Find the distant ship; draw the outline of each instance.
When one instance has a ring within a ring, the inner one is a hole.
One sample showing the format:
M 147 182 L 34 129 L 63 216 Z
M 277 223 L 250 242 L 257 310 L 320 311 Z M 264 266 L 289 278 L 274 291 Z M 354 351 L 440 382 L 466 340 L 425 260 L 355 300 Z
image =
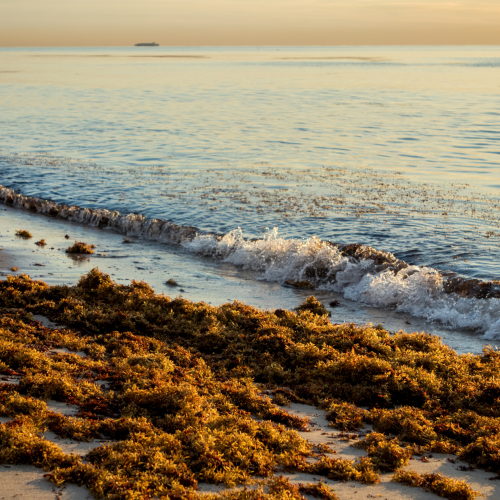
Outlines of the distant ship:
M 160 45 L 154 42 L 150 43 L 140 43 L 134 45 L 136 46 L 158 46 Z

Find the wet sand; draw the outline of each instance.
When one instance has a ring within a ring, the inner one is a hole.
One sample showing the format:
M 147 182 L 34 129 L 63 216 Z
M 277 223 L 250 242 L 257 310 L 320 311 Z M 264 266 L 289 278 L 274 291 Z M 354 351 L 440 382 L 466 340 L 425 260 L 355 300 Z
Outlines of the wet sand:
M 348 300 L 340 293 L 317 290 L 302 290 L 282 286 L 278 283 L 259 280 L 259 274 L 216 261 L 212 259 L 187 253 L 180 247 L 139 239 L 133 236 L 124 236 L 114 232 L 13 208 L 0 203 L 0 260 L 0 278 L 13 274 L 27 273 L 34 279 L 41 279 L 49 284 L 75 284 L 81 276 L 96 267 L 109 274 L 117 283 L 128 284 L 134 279 L 146 281 L 158 292 L 174 297 L 179 295 L 193 301 L 204 301 L 215 306 L 235 300 L 266 310 L 281 308 L 290 309 L 296 307 L 312 294 L 325 304 L 336 301 L 339 305 L 330 308 L 332 323 L 353 322 L 357 324 L 381 324 L 390 331 L 423 331 L 440 336 L 449 345 L 459 353 L 480 353 L 487 341 L 483 340 L 480 333 L 450 328 L 389 309 L 378 308 Z M 93 256 L 65 254 L 65 250 L 76 240 L 98 245 Z M 26 241 L 15 236 L 15 231 L 23 228 L 29 230 L 34 236 Z M 178 288 L 166 285 L 166 281 L 171 278 L 179 284 Z M 34 243 L 44 237 L 48 244 L 42 248 Z M 20 270 L 16 273 L 10 271 L 13 266 Z

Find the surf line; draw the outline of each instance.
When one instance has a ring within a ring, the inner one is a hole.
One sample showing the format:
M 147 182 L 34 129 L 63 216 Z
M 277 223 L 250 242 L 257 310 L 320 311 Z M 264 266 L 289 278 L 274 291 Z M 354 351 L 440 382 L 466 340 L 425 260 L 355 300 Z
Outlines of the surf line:
M 193 226 L 178 225 L 170 221 L 148 218 L 140 214 L 121 215 L 118 211 L 70 206 L 41 198 L 26 196 L 0 185 L 0 201 L 14 207 L 97 227 L 106 227 L 121 233 L 169 244 L 180 245 L 191 252 L 223 261 L 261 273 L 261 279 L 285 283 L 294 286 L 342 292 L 346 298 L 378 307 L 394 307 L 400 311 L 458 328 L 469 328 L 482 331 L 487 339 L 500 337 L 500 283 L 460 277 L 456 273 L 440 271 L 432 268 L 415 266 L 398 259 L 390 252 L 380 251 L 363 244 L 344 244 L 321 240 L 315 237 L 305 240 L 280 238 L 277 227 L 258 239 L 246 239 L 239 228 L 224 234 L 203 231 Z

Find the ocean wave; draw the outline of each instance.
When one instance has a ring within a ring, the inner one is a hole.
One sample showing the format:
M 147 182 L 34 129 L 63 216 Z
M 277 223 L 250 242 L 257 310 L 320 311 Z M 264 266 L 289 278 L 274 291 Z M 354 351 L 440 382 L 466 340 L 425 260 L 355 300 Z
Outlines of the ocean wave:
M 51 201 L 19 194 L 8 188 L 0 186 L 0 200 L 14 206 L 94 226 L 105 226 L 125 234 L 171 244 L 181 245 L 188 251 L 209 257 L 260 273 L 260 279 L 284 283 L 294 286 L 341 292 L 346 298 L 380 308 L 390 308 L 432 321 L 436 321 L 453 328 L 478 330 L 488 340 L 500 339 L 500 283 L 468 279 L 431 268 L 409 265 L 388 252 L 383 252 L 361 244 L 343 244 L 326 241 L 313 237 L 303 240 L 280 237 L 277 228 L 270 230 L 260 239 L 246 239 L 239 228 L 224 235 L 204 232 L 194 227 L 179 225 L 159 219 L 150 219 L 138 214 L 122 215 L 116 211 L 68 206 Z
M 454 328 L 476 330 L 483 333 L 485 339 L 493 340 L 500 337 L 500 288 L 497 283 L 466 279 L 455 276 L 446 276 L 436 269 L 409 265 L 386 252 L 381 252 L 364 245 L 344 245 L 323 241 L 313 237 L 304 241 L 280 238 L 276 227 L 260 240 L 246 240 L 240 230 L 234 230 L 221 238 L 216 238 L 210 235 L 199 235 L 189 241 L 183 242 L 183 246 L 194 252 L 217 257 L 226 262 L 261 273 L 262 280 L 303 284 L 312 283 L 315 288 L 339 292 L 349 299 L 380 308 L 391 308 Z

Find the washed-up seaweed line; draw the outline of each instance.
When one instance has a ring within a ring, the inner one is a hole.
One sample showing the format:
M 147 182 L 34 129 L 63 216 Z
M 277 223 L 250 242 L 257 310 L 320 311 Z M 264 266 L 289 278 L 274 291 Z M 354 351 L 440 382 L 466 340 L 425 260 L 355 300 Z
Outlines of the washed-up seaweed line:
M 0 463 L 21 463 L 45 467 L 50 472 L 48 478 L 58 484 L 69 482 L 87 485 L 96 498 L 195 498 L 198 482 L 223 483 L 229 487 L 283 472 L 306 472 L 340 481 L 353 480 L 375 485 L 379 472 L 398 471 L 414 453 L 447 452 L 492 472 L 500 472 L 500 352 L 487 347 L 482 355 L 458 355 L 436 337 L 423 333 L 389 333 L 380 327 L 330 324 L 326 309 L 312 296 L 296 311 L 278 310 L 267 312 L 236 302 L 218 307 L 157 295 L 144 281 L 121 286 L 95 268 L 74 286 L 51 286 L 23 275 L 0 281 L 0 372 L 19 378 L 19 384 L 0 384 L 0 415 L 14 419 L 0 427 Z M 308 420 L 291 415 L 261 394 L 269 390 L 278 404 L 296 401 L 324 408 L 333 427 L 351 432 L 371 423 L 376 432 L 356 444 L 369 454 L 356 462 L 333 457 L 327 445 L 314 448 L 292 429 L 307 429 Z M 394 480 L 441 491 L 446 498 L 469 500 L 477 496 L 466 484 L 445 477 L 398 475 Z M 113 441 L 89 452 L 84 458 L 63 453 L 59 447 L 41 436 L 48 429 L 63 437 L 79 440 L 107 439 Z M 285 480 L 273 480 L 265 488 L 224 493 L 235 498 L 285 497 L 301 494 Z M 48 411 L 45 401 L 53 399 L 76 405 L 80 412 L 73 418 Z M 33 321 L 31 314 L 41 314 L 72 329 L 50 330 Z M 52 351 L 58 347 L 85 353 L 85 357 Z M 311 486 L 322 499 L 321 486 Z

